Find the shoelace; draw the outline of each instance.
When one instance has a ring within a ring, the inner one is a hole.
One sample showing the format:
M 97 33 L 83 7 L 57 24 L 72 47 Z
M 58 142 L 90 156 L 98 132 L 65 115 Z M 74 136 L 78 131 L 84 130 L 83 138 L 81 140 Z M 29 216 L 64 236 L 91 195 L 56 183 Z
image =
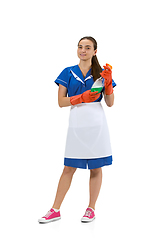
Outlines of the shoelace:
M 85 212 L 85 216 L 90 217 L 92 213 L 92 212 L 88 210 Z
M 48 218 L 53 212 L 51 212 L 50 209 L 44 217 Z

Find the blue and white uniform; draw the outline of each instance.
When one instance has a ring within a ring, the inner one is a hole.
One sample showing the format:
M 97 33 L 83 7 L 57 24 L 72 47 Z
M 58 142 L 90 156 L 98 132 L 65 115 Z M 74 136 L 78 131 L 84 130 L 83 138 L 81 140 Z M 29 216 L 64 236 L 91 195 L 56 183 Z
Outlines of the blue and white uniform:
M 77 168 L 87 168 L 91 169 L 103 167 L 103 166 L 112 164 L 112 156 L 110 140 L 107 122 L 101 103 L 102 97 L 102 92 L 100 96 L 95 102 L 89 103 L 84 103 L 71 106 L 68 131 L 65 150 L 64 165 Z M 88 72 L 84 78 L 82 73 L 78 65 L 73 66 L 65 68 L 54 82 L 58 85 L 60 84 L 67 88 L 67 93 L 69 97 L 81 94 L 86 91 L 91 89 L 94 82 L 93 77 L 91 74 L 91 68 Z M 117 84 L 112 80 L 113 88 Z

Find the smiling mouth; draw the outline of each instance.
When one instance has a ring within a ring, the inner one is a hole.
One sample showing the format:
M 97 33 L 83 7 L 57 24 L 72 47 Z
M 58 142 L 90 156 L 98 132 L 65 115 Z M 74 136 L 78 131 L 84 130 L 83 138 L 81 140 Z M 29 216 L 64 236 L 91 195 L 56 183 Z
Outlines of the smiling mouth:
M 80 56 L 86 56 L 86 54 L 80 54 Z

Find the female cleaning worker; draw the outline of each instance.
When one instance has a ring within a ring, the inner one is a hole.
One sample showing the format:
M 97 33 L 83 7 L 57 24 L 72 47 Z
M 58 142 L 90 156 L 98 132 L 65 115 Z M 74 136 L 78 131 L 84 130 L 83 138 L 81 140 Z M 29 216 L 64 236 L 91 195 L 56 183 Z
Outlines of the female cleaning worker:
M 106 104 L 110 107 L 114 104 L 114 96 L 113 89 L 116 85 L 112 77 L 112 67 L 108 64 L 105 65 L 103 72 L 96 55 L 97 53 L 97 43 L 95 39 L 91 37 L 84 37 L 79 41 L 77 53 L 80 60 L 79 64 L 74 66 L 65 68 L 54 82 L 59 86 L 58 97 L 58 102 L 60 107 L 64 107 L 71 106 L 68 131 L 67 136 L 64 160 L 64 169 L 60 179 L 54 203 L 52 207 L 45 216 L 38 220 L 41 223 L 45 223 L 57 220 L 61 218 L 60 211 L 60 207 L 65 196 L 70 186 L 73 175 L 77 168 L 86 169 L 86 168 L 90 169 L 90 178 L 89 187 L 90 195 L 89 204 L 81 221 L 84 222 L 92 222 L 95 218 L 95 205 L 100 191 L 102 180 L 102 167 L 108 165 L 112 165 L 112 155 L 108 128 L 105 116 L 101 103 L 100 103 L 103 96 Z M 91 91 L 92 86 L 96 80 L 100 78 L 104 80 L 104 86 L 101 92 L 97 91 Z

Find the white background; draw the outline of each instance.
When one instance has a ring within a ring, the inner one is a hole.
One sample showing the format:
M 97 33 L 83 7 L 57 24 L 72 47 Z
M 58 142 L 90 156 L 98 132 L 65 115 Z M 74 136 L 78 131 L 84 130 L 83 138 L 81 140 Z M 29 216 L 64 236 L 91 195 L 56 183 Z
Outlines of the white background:
M 117 240 L 140 239 L 150 239 L 159 240 L 160 212 L 159 204 L 160 200 L 159 188 L 160 178 L 159 172 L 160 164 L 159 143 L 160 145 L 159 87 L 160 75 L 159 71 L 160 49 L 159 24 L 160 20 L 158 0 L 147 1 L 143 0 L 128 1 L 124 0 L 100 1 L 82 1 L 17 0 L 13 1 L 2 0 L 0 4 L 0 142 L 0 222 L 2 239 L 57 239 L 61 237 L 69 239 L 98 239 L 101 233 L 101 239 Z M 110 131 L 114 164 L 103 168 L 103 183 L 96 207 L 96 220 L 89 224 L 83 224 L 79 221 L 83 215 L 88 204 L 89 194 L 89 170 L 78 169 L 74 176 L 71 187 L 62 205 L 61 210 L 62 220 L 44 225 L 38 224 L 38 218 L 42 217 L 52 207 L 59 179 L 63 169 L 63 159 L 68 122 L 69 108 L 59 108 L 57 99 L 58 89 L 54 81 L 61 71 L 66 67 L 78 64 L 77 52 L 77 44 L 80 38 L 87 35 L 93 36 L 98 41 L 98 59 L 102 66 L 107 62 L 113 66 L 113 78 L 117 84 L 115 91 L 115 104 L 111 109 L 104 105 Z

